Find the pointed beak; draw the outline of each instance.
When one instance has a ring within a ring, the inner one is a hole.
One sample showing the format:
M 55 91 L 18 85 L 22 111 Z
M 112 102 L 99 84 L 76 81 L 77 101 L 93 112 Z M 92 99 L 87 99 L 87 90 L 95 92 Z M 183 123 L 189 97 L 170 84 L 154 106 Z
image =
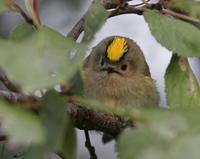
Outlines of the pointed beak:
M 107 66 L 109 67 L 103 67 L 102 66 L 101 71 L 104 71 L 108 73 L 109 74 L 115 73 L 121 75 L 122 75 L 121 72 L 117 71 L 115 68 L 111 67 Z

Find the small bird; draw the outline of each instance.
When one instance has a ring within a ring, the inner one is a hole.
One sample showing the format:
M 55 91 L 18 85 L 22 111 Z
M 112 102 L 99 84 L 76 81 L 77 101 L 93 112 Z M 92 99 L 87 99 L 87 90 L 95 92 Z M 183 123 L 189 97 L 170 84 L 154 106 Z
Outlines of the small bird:
M 83 82 L 84 92 L 84 96 L 88 98 L 94 99 L 103 103 L 106 105 L 115 106 L 120 106 L 149 107 L 154 107 L 159 106 L 159 96 L 155 85 L 155 81 L 151 77 L 150 73 L 149 68 L 146 62 L 143 54 L 140 48 L 134 41 L 130 39 L 125 37 L 115 36 L 111 36 L 101 41 L 97 46 L 93 48 L 90 54 L 85 60 L 81 74 Z

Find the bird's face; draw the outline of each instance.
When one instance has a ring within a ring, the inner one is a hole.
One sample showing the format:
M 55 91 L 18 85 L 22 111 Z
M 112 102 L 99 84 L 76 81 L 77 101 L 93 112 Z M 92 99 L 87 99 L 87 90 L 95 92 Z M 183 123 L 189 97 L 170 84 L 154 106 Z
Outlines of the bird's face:
M 127 38 L 119 37 L 110 37 L 106 39 L 105 39 L 92 50 L 92 52 L 86 60 L 85 66 L 86 70 L 87 68 L 91 70 L 88 71 L 91 71 L 94 76 L 97 76 L 96 80 L 104 80 L 108 82 L 110 81 L 115 83 L 116 79 L 119 82 L 123 80 L 132 79 L 139 77 L 140 75 L 149 76 L 149 70 L 144 58 L 143 54 L 137 44 L 131 40 Z
M 121 37 L 110 37 L 105 39 L 96 46 L 92 51 L 90 55 L 86 59 L 82 71 L 82 80 L 83 78 L 85 96 L 91 98 L 96 99 L 108 105 L 130 105 L 128 104 L 141 106 L 150 105 L 158 105 L 158 95 L 152 79 L 151 80 L 149 69 L 142 52 L 135 42 L 127 38 Z

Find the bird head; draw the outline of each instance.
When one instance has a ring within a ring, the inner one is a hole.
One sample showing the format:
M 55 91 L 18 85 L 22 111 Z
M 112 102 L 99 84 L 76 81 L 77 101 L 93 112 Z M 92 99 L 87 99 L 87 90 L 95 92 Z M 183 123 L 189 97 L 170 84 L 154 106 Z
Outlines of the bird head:
M 149 69 L 142 52 L 138 45 L 132 40 L 128 38 L 124 37 L 117 36 L 113 36 L 107 38 L 103 40 L 95 47 L 93 49 L 90 55 L 88 56 L 84 65 L 85 68 L 88 68 L 95 73 L 97 73 L 101 75 L 106 78 L 110 77 L 111 78 L 117 77 L 118 78 L 129 78 L 136 77 L 139 75 L 150 76 L 150 74 Z

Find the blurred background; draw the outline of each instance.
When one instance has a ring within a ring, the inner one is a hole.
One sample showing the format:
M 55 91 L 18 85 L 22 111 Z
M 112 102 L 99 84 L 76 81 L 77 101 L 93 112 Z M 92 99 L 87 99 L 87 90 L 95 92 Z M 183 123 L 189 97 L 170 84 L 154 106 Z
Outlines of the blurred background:
M 150 68 L 151 73 L 152 77 L 156 80 L 156 84 L 160 94 L 160 105 L 163 107 L 167 107 L 165 96 L 165 92 L 164 75 L 172 54 L 166 49 L 159 44 L 151 34 L 148 28 L 147 24 L 142 16 L 131 14 L 125 14 L 127 15 L 122 15 L 108 19 L 104 26 L 101 28 L 90 45 L 87 54 L 90 52 L 91 48 L 97 44 L 103 39 L 109 36 L 114 35 L 118 35 L 128 37 L 136 41 L 143 51 L 147 62 Z M 87 10 L 92 0 L 40 0 L 39 9 L 39 13 L 43 24 L 59 32 L 65 36 L 72 28 L 81 17 Z M 101 143 L 101 134 L 97 132 L 91 132 L 91 140 L 96 149 L 97 156 L 101 159 L 116 159 L 117 154 L 115 151 L 115 141 L 111 142 L 105 145 Z M 0 16 L 0 37 L 7 38 L 10 32 L 17 26 L 24 23 L 23 18 L 19 14 L 11 12 L 7 12 Z M 83 131 L 77 130 L 78 142 L 78 159 L 88 159 L 89 157 L 87 150 L 84 145 L 85 139 Z M 189 60 L 193 70 L 198 80 L 200 81 L 200 60 L 197 58 L 190 58 Z M 24 7 L 24 0 L 17 0 L 18 4 Z M 131 4 L 136 4 L 142 2 L 139 0 L 134 0 Z M 150 2 L 156 2 L 156 0 Z

